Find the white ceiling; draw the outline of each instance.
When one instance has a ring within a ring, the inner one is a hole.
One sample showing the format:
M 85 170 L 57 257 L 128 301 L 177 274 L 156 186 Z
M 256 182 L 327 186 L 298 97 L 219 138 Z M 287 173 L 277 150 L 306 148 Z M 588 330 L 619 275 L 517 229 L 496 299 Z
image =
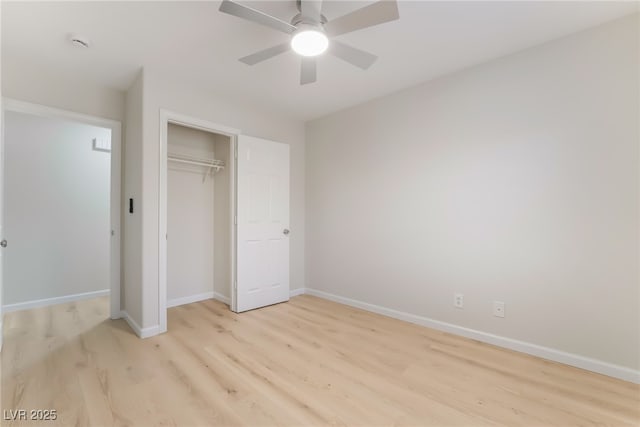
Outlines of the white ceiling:
M 400 20 L 338 37 L 342 41 L 376 54 L 381 58 L 366 72 L 329 55 L 319 59 L 317 84 L 299 86 L 300 59 L 290 52 L 251 67 L 237 61 L 241 57 L 287 40 L 289 36 L 217 11 L 220 1 L 202 2 L 4 2 L 2 6 L 2 61 L 13 59 L 29 65 L 72 75 L 121 90 L 128 89 L 137 70 L 142 66 L 160 70 L 165 74 L 185 80 L 205 91 L 271 108 L 305 120 L 318 117 L 466 67 L 527 48 L 638 11 L 638 2 L 570 2 L 481 1 L 461 2 L 399 1 Z M 288 21 L 297 12 L 294 1 L 239 1 Z M 370 3 L 366 1 L 325 1 L 322 12 L 329 20 Z M 67 40 L 68 33 L 80 33 L 92 39 L 93 46 L 87 51 L 70 45 Z

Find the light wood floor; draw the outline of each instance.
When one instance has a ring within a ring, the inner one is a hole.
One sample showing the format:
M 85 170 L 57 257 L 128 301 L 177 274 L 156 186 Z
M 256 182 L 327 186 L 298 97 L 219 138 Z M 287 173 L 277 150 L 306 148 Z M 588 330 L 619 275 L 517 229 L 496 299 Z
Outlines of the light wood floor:
M 226 306 L 213 300 L 169 309 L 169 333 L 140 341 L 122 320 L 107 321 L 108 302 L 105 298 L 6 314 L 2 357 L 2 409 L 57 409 L 59 420 L 38 425 L 109 426 L 113 425 L 152 426 L 169 425 L 202 426 L 230 425 L 265 426 L 347 425 L 352 426 L 394 425 L 506 425 L 510 426 L 640 425 L 640 388 L 632 384 L 340 305 L 310 296 L 299 296 L 286 303 L 238 315 L 230 312 Z

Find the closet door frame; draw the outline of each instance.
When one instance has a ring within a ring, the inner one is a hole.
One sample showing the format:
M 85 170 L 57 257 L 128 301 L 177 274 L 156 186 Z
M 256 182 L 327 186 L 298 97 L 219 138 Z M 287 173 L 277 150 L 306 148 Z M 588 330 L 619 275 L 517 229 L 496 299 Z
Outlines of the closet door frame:
M 159 263 L 159 273 L 158 315 L 161 333 L 167 331 L 167 203 L 168 165 L 167 157 L 168 151 L 168 124 L 174 124 L 207 132 L 224 135 L 230 137 L 230 160 L 226 166 L 229 171 L 230 180 L 229 187 L 231 201 L 230 206 L 230 219 L 228 232 L 230 233 L 230 262 L 231 280 L 229 285 L 230 301 L 224 301 L 231 307 L 235 307 L 235 296 L 233 285 L 236 281 L 236 191 L 236 171 L 237 137 L 242 131 L 233 128 L 164 109 L 160 109 L 160 165 L 159 202 Z

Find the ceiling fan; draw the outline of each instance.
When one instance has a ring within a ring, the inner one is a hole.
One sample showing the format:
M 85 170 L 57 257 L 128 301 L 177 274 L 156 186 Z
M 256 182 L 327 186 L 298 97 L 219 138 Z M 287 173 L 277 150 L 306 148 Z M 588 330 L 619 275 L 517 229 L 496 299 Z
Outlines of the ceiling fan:
M 335 19 L 328 21 L 321 12 L 322 0 L 296 0 L 299 13 L 292 18 L 290 23 L 284 21 L 247 6 L 242 5 L 231 0 L 223 0 L 219 11 L 245 19 L 291 35 L 291 41 L 280 44 L 238 59 L 248 65 L 253 65 L 281 54 L 291 49 L 302 56 L 300 85 L 316 82 L 316 57 L 326 51 L 347 62 L 364 70 L 368 69 L 377 59 L 375 55 L 337 41 L 333 37 L 399 19 L 397 0 L 381 0 Z

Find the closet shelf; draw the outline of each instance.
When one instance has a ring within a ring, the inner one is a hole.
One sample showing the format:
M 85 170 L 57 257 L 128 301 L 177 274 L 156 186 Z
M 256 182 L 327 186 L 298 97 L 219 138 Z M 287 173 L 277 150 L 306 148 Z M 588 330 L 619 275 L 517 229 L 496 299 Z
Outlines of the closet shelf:
M 203 178 L 203 183 L 207 176 L 211 174 L 215 168 L 215 172 L 217 172 L 225 167 L 224 161 L 213 159 L 208 158 L 194 157 L 186 155 L 178 154 L 173 154 L 169 153 L 167 157 L 168 161 L 185 164 L 200 166 L 208 168 L 207 174 Z

